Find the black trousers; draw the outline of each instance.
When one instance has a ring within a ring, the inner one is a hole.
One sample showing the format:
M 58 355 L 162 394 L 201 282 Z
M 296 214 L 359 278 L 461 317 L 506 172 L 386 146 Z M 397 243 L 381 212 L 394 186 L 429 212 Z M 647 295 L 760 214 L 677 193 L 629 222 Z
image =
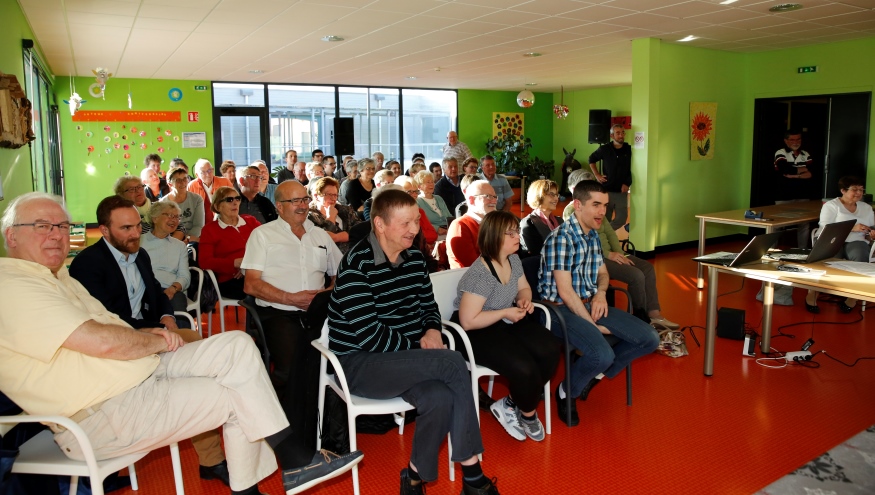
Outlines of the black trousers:
M 270 376 L 280 402 L 290 424 L 292 440 L 298 445 L 302 445 L 311 450 L 315 450 L 317 433 L 318 397 L 318 376 L 320 360 L 320 354 L 309 342 L 319 337 L 321 328 L 311 329 L 304 320 L 305 313 L 280 310 L 275 308 L 258 306 L 258 311 L 273 366 Z
M 522 411 L 534 411 L 539 403 L 543 387 L 554 375 L 560 356 L 560 345 L 550 332 L 532 318 L 527 317 L 513 324 L 509 324 L 501 320 L 487 327 L 466 332 L 477 363 L 488 367 L 507 379 L 510 395 Z M 458 312 L 454 312 L 451 321 L 458 323 Z

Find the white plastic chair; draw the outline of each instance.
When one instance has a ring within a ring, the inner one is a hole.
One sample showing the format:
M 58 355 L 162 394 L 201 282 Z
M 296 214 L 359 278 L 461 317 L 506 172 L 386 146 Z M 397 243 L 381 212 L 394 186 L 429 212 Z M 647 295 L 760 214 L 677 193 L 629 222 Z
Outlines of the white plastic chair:
M 225 330 L 224 308 L 229 306 L 240 307 L 239 300 L 223 297 L 221 294 L 217 280 L 213 271 L 209 269 L 205 270 L 203 270 L 210 278 L 217 293 L 218 297 L 218 309 L 220 321 L 220 329 L 223 334 Z M 208 338 L 212 333 L 212 313 L 209 313 L 208 318 Z
M 187 302 L 186 311 L 194 311 L 196 315 L 196 319 L 197 327 L 193 326 L 191 329 L 198 332 L 202 335 L 202 332 L 200 328 L 201 322 L 201 307 L 200 303 L 202 292 L 204 273 L 199 267 L 190 267 L 189 270 L 198 276 L 196 287 L 197 288 L 194 301 L 186 297 Z
M 433 273 L 430 276 L 435 300 L 439 307 L 443 325 L 453 327 L 459 335 L 463 345 L 472 379 L 472 390 L 475 406 L 478 402 L 479 390 L 479 379 L 483 377 L 489 377 L 487 393 L 491 398 L 493 390 L 494 378 L 498 373 L 488 367 L 477 364 L 468 338 L 461 326 L 450 321 L 453 311 L 453 303 L 457 294 L 458 283 L 468 268 L 461 268 Z M 547 435 L 552 433 L 550 381 L 546 382 L 544 386 L 545 425 Z M 542 304 L 534 303 L 535 308 L 543 311 L 546 317 L 545 328 L 550 328 L 551 320 L 549 311 Z
M 12 425 L 20 423 L 52 423 L 62 426 L 73 434 L 81 447 L 85 460 L 79 461 L 68 458 L 54 441 L 52 432 L 48 430 L 42 431 L 19 447 L 19 454 L 12 467 L 12 473 L 70 476 L 70 495 L 76 495 L 79 476 L 85 476 L 91 478 L 92 495 L 104 495 L 103 481 L 108 475 L 128 467 L 132 490 L 139 490 L 134 463 L 146 456 L 149 452 L 136 453 L 98 461 L 95 457 L 90 441 L 82 428 L 74 421 L 64 416 L 33 416 L 24 414 L 16 416 L 0 416 L 0 425 Z M 181 465 L 178 443 L 169 444 L 177 495 L 184 495 Z
M 399 397 L 384 400 L 365 398 L 349 393 L 349 389 L 344 371 L 337 357 L 328 347 L 328 324 L 327 319 L 323 326 L 320 338 L 312 341 L 311 345 L 317 349 L 322 355 L 320 362 L 318 408 L 320 423 L 323 416 L 326 390 L 326 386 L 330 386 L 347 405 L 350 451 L 357 451 L 356 428 L 356 417 L 360 415 L 401 414 L 402 420 L 399 425 L 399 435 L 403 434 L 404 428 L 403 413 L 415 408 Z M 360 495 L 358 472 L 358 466 L 353 466 L 352 473 L 354 495 Z M 452 458 L 452 445 L 449 441 L 448 448 L 450 461 L 449 466 L 450 480 L 454 482 L 455 476 Z M 327 365 L 330 361 L 334 371 L 334 375 L 327 373 Z M 317 450 L 321 449 L 321 436 L 317 436 Z M 450 337 L 451 349 L 453 346 L 452 336 L 446 331 L 442 332 Z

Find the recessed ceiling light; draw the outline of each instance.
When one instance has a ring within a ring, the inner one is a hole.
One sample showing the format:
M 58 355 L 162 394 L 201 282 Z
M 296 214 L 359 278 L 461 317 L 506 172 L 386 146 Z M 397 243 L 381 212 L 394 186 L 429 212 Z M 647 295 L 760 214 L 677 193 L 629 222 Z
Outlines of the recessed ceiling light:
M 537 52 L 530 52 L 522 54 L 525 57 L 538 57 L 542 55 L 541 53 Z
M 415 80 L 418 78 L 415 76 L 407 76 L 406 79 L 411 80 Z
M 779 13 L 793 11 L 801 9 L 803 7 L 801 4 L 791 3 L 782 4 L 776 5 L 768 9 L 771 12 Z
M 254 70 L 249 70 L 249 73 L 255 74 L 259 74 L 264 73 L 264 70 L 256 69 L 252 69 Z
M 537 86 L 538 83 L 532 82 L 528 82 L 530 83 L 525 83 L 526 86 Z
M 725 0 L 719 3 L 722 5 L 726 5 L 734 3 L 738 1 L 739 0 Z
M 343 41 L 344 39 L 345 38 L 339 36 L 333 35 L 327 35 L 321 38 L 322 41 L 330 42 L 334 42 Z
M 677 40 L 679 42 L 688 42 L 693 40 L 698 39 L 698 37 L 691 35 L 687 36 L 687 37 Z

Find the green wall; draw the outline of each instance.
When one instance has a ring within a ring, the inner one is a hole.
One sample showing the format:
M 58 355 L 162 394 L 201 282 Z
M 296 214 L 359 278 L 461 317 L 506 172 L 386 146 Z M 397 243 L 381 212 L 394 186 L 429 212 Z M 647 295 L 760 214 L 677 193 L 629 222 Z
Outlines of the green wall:
M 539 157 L 547 161 L 553 158 L 553 130 L 552 93 L 535 93 L 535 103 L 531 108 L 525 109 L 519 107 L 516 102 L 518 92 L 504 91 L 464 90 L 459 89 L 458 100 L 459 140 L 468 145 L 473 154 L 478 157 L 486 154 L 485 143 L 492 137 L 492 112 L 520 113 L 524 115 L 524 135 L 532 139 L 531 157 Z
M 552 156 L 558 166 L 563 162 L 565 155 L 562 150 L 564 148 L 570 152 L 576 148 L 575 158 L 588 170 L 588 157 L 599 145 L 588 143 L 589 111 L 593 109 L 603 109 L 610 110 L 613 117 L 631 115 L 631 86 L 620 86 L 570 91 L 566 91 L 564 95 L 564 104 L 569 107 L 569 115 L 564 119 L 560 120 L 553 116 L 553 145 Z M 561 93 L 553 93 L 553 104 L 557 105 L 563 102 Z M 631 133 L 626 139 L 632 140 Z
M 11 74 L 16 76 L 20 84 L 24 87 L 22 39 L 34 39 L 33 34 L 16 0 L 0 0 L 0 35 L 0 66 L 0 71 L 6 74 Z M 33 190 L 33 175 L 32 171 L 30 147 L 26 146 L 18 149 L 0 148 L 0 175 L 5 199 L 0 202 L 0 216 L 4 212 L 7 206 L 15 197 Z M 0 244 L 0 255 L 5 256 L 5 249 Z
M 143 168 L 145 155 L 157 152 L 165 160 L 162 169 L 165 173 L 172 158 L 181 157 L 191 168 L 199 157 L 213 160 L 214 151 L 213 144 L 212 101 L 209 81 L 154 80 L 111 78 L 107 84 L 104 99 L 92 97 L 89 93 L 89 86 L 95 82 L 93 78 L 77 77 L 74 81 L 75 90 L 86 101 L 80 110 L 128 111 L 128 93 L 130 91 L 133 105 L 131 111 L 179 111 L 182 119 L 176 122 L 111 121 L 91 122 L 74 122 L 66 106 L 61 107 L 61 128 L 68 206 L 75 221 L 96 222 L 95 209 L 100 200 L 111 194 L 115 181 L 126 173 L 138 176 Z M 207 132 L 207 148 L 182 148 L 182 132 Z M 58 102 L 70 97 L 70 81 L 68 77 L 58 77 L 55 86 Z M 173 87 L 182 90 L 182 97 L 177 103 L 170 99 L 169 92 Z M 188 122 L 188 112 L 199 112 L 199 122 Z M 194 85 L 207 85 L 207 91 L 194 91 Z M 94 151 L 89 153 L 88 146 L 94 146 Z

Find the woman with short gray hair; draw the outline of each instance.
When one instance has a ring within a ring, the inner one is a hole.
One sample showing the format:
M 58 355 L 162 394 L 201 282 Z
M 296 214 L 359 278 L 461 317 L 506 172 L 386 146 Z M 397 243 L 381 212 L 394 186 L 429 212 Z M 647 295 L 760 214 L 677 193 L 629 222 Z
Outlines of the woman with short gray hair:
M 140 241 L 140 246 L 148 253 L 154 275 L 171 303 L 174 311 L 185 311 L 188 303 L 185 292 L 189 286 L 191 281 L 188 262 L 188 252 L 186 244 L 170 235 L 177 229 L 180 222 L 181 209 L 175 202 L 169 201 L 153 202 L 150 209 L 151 231 L 142 235 Z M 177 320 L 181 328 L 186 328 L 191 324 L 184 320 Z
M 358 161 L 357 167 L 359 174 L 358 180 L 348 180 L 349 183 L 346 189 L 344 197 L 347 205 L 357 212 L 362 212 L 364 208 L 364 202 L 370 197 L 375 185 L 373 179 L 376 169 L 374 160 L 370 158 L 363 158 Z

